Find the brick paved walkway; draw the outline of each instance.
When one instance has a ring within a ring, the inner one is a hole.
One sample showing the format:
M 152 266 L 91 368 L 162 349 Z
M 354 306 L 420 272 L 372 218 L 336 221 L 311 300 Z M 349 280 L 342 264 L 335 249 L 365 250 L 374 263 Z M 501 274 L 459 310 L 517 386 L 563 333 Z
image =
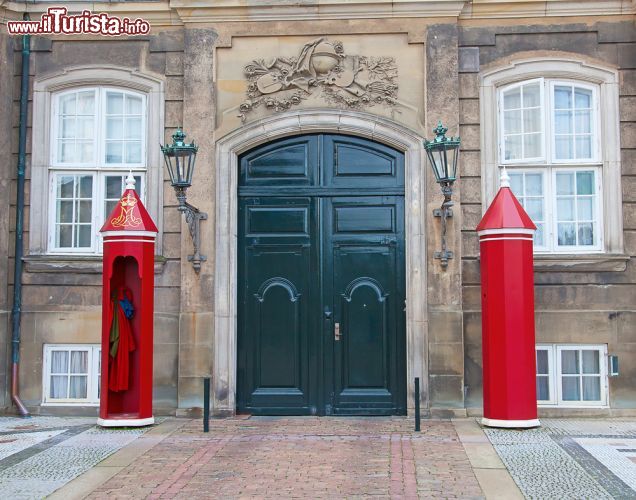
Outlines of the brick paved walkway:
M 421 434 L 412 432 L 412 421 L 401 418 L 263 418 L 212 420 L 209 434 L 201 433 L 201 421 L 191 421 L 145 453 L 95 490 L 88 498 L 102 499 L 123 498 L 254 498 L 337 498 L 370 496 L 401 498 L 484 498 L 463 447 L 451 422 L 438 420 L 424 421 Z

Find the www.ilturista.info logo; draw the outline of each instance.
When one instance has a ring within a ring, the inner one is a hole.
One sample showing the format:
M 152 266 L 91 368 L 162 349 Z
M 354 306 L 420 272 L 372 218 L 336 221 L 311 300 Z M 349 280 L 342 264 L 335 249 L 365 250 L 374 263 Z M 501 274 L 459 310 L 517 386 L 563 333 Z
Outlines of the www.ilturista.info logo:
M 41 19 L 36 21 L 7 21 L 8 31 L 10 35 L 69 34 L 99 34 L 109 36 L 126 36 L 147 34 L 150 30 L 150 24 L 142 19 L 132 19 L 125 17 L 112 17 L 105 13 L 94 13 L 84 9 L 81 14 L 69 15 L 66 7 L 49 7 L 46 13 L 42 14 Z

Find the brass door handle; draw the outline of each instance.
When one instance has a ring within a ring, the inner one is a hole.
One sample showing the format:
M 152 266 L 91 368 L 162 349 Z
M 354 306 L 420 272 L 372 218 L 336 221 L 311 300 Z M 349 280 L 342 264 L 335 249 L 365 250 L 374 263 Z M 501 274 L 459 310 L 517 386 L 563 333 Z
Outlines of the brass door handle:
M 340 341 L 341 337 L 340 328 L 340 323 L 335 323 L 334 328 L 334 340 L 336 341 Z

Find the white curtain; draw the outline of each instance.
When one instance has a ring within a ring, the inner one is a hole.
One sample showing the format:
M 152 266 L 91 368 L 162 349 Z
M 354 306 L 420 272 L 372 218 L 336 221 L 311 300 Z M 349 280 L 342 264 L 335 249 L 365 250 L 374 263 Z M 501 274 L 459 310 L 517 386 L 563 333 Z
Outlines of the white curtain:
M 70 373 L 71 373 L 69 388 L 69 397 L 75 399 L 85 399 L 87 396 L 87 385 L 88 353 L 87 351 L 71 351 Z
M 64 399 L 68 397 L 68 376 L 65 374 L 68 373 L 68 351 L 51 351 L 51 370 L 50 397 L 54 399 Z M 55 374 L 62 374 L 60 375 L 53 375 Z

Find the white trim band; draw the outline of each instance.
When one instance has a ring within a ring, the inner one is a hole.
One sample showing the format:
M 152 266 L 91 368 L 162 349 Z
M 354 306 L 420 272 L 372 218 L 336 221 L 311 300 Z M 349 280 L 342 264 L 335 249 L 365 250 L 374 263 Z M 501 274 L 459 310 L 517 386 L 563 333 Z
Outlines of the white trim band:
M 142 231 L 130 230 L 128 231 L 106 231 L 101 234 L 103 238 L 109 237 L 120 236 L 145 236 L 156 237 L 158 232 L 150 231 Z
M 114 239 L 110 240 L 107 240 L 103 242 L 104 244 L 111 243 L 129 242 L 142 243 L 150 243 L 154 245 L 155 241 L 154 240 L 138 239 Z
M 530 238 L 526 237 L 499 237 L 497 238 L 487 238 L 481 239 L 480 237 L 480 243 L 482 242 L 497 241 L 505 240 L 512 241 L 528 241 L 533 242 L 533 238 L 531 236 Z
M 511 420 L 491 419 L 483 417 L 481 420 L 481 424 L 485 426 L 491 427 L 510 428 L 532 428 L 541 426 L 539 419 L 521 420 Z
M 100 426 L 105 427 L 135 427 L 146 426 L 151 425 L 155 423 L 154 417 L 148 417 L 150 418 L 112 419 L 106 419 L 98 418 L 96 423 Z
M 526 234 L 533 235 L 535 231 L 534 229 L 520 228 L 500 228 L 498 229 L 485 229 L 477 232 L 479 237 L 493 234 L 499 235 L 500 234 Z

